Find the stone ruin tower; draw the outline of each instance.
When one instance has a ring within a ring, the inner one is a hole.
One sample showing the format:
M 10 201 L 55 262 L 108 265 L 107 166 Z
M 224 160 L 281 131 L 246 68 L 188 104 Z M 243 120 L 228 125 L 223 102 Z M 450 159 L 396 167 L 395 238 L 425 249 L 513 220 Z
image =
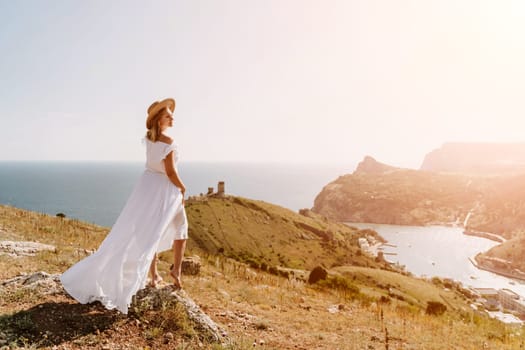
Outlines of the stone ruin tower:
M 220 181 L 219 180 L 218 185 L 217 195 L 221 197 L 225 196 L 225 183 L 224 181 Z
M 206 197 L 226 197 L 225 190 L 225 182 L 223 181 L 219 181 L 221 182 L 218 182 L 217 192 L 214 193 L 214 187 L 208 187 L 208 190 L 206 194 Z

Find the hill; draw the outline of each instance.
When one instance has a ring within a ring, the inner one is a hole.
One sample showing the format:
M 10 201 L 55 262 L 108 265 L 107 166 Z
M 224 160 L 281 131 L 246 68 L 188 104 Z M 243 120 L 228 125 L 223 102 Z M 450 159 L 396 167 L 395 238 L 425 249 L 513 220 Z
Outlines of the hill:
M 371 233 L 379 239 L 376 233 L 369 230 L 359 230 L 340 223 L 333 222 L 308 210 L 301 211 L 303 216 L 288 209 L 261 201 L 232 196 L 223 198 L 203 197 L 189 201 L 186 206 L 190 227 L 188 247 L 212 254 L 222 254 L 254 265 L 279 266 L 297 269 L 311 269 L 320 264 L 327 266 L 354 265 L 379 267 L 381 265 L 361 254 L 357 243 L 359 238 Z
M 481 176 L 441 173 L 407 169 L 392 168 L 379 172 L 362 172 L 359 166 L 354 173 L 342 176 L 325 186 L 315 199 L 312 211 L 336 221 L 377 223 L 409 225 L 450 224 L 462 225 L 469 214 L 468 229 L 474 231 L 490 232 L 508 238 L 518 235 L 525 230 L 525 175 L 490 176 Z M 369 164 L 371 159 L 365 159 Z
M 164 308 L 159 311 L 136 310 L 127 317 L 104 309 L 97 303 L 82 306 L 44 283 L 40 288 L 31 288 L 31 282 L 13 289 L 0 281 L 0 345 L 9 344 L 13 347 L 56 349 L 175 349 L 336 349 L 477 349 L 481 348 L 514 349 L 521 345 L 521 329 L 504 325 L 485 316 L 482 311 L 472 311 L 470 294 L 459 286 L 434 278 L 432 282 L 376 267 L 382 265 L 359 253 L 353 254 L 354 238 L 364 233 L 352 228 L 345 228 L 307 211 L 300 215 L 270 204 L 236 197 L 189 202 L 188 211 L 192 234 L 199 239 L 190 242 L 187 255 L 200 253 L 203 266 L 198 276 L 184 276 L 185 290 L 210 317 L 227 330 L 231 343 L 215 344 L 206 339 L 177 306 Z M 14 242 L 33 241 L 55 247 L 38 251 L 25 250 L 23 254 L 0 253 L 0 280 L 4 281 L 17 275 L 44 270 L 51 273 L 60 273 L 96 248 L 107 233 L 108 228 L 9 207 L 0 206 L 0 239 Z M 263 262 L 275 264 L 284 255 L 282 266 L 308 266 L 320 262 L 333 265 L 326 280 L 310 285 L 291 275 L 275 275 L 261 267 Z M 167 279 L 171 254 L 161 254 L 159 265 L 160 273 Z M 268 248 L 264 246 L 272 233 L 283 242 Z M 248 265 L 237 260 L 247 260 L 245 253 L 251 245 L 260 249 L 248 257 Z M 442 305 L 438 314 L 426 313 L 430 305 Z M 349 265 L 332 264 L 340 259 L 348 259 Z M 344 244 L 351 254 L 341 255 Z M 337 245 L 333 258 L 327 253 Z
M 441 147 L 431 152 L 426 155 L 420 169 L 422 170 L 438 172 L 447 172 L 491 175 L 498 174 L 525 173 L 525 143 L 446 143 Z

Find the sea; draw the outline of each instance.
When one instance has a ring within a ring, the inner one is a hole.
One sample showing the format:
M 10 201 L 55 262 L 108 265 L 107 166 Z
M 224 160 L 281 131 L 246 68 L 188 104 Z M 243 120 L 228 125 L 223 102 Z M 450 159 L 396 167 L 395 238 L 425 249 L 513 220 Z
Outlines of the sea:
M 69 217 L 109 227 L 113 225 L 138 179 L 144 170 L 144 162 L 77 162 L 55 161 L 0 161 L 0 203 L 16 207 L 54 215 L 62 213 Z M 340 176 L 353 172 L 357 163 L 339 164 L 264 163 L 221 162 L 181 162 L 178 166 L 180 175 L 186 185 L 188 197 L 208 192 L 208 187 L 213 187 L 215 192 L 219 181 L 225 181 L 225 193 L 276 204 L 294 211 L 304 208 L 311 208 L 317 195 L 323 187 Z

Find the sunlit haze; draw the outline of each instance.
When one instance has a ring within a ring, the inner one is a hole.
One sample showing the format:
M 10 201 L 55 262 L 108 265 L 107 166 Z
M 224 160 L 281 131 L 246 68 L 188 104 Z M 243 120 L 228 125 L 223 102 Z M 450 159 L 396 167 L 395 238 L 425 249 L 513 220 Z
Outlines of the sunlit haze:
M 180 146 L 183 161 L 214 161 L 355 163 L 368 154 L 380 161 L 399 166 L 419 168 L 425 154 L 447 142 L 524 142 L 525 110 L 525 2 L 519 1 L 440 0 L 388 1 L 306 1 L 302 0 L 158 1 L 145 2 L 133 1 L 0 1 L 0 160 L 99 160 L 142 161 L 145 155 L 140 140 L 145 131 L 146 108 L 156 99 L 172 96 L 177 100 L 174 128 L 169 132 Z

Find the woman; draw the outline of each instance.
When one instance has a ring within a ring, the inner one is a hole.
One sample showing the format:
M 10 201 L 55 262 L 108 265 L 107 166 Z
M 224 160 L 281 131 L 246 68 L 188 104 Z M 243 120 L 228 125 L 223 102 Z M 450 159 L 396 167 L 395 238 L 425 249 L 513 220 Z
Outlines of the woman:
M 178 174 L 176 165 L 179 159 L 178 151 L 171 138 L 162 133 L 173 124 L 173 112 L 175 108 L 175 99 L 168 98 L 159 102 L 154 102 L 148 109 L 146 124 L 148 130 L 144 141 L 146 145 L 146 167 L 113 227 L 96 252 L 76 264 L 66 271 L 60 278 L 66 291 L 80 303 L 100 301 L 109 309 L 116 308 L 126 315 L 132 298 L 137 291 L 145 287 L 147 281 L 148 267 L 151 274 L 151 285 L 154 286 L 162 280 L 157 271 L 157 253 L 172 248 L 174 255 L 174 265 L 170 272 L 176 288 L 182 288 L 180 279 L 182 259 L 188 235 L 188 227 L 184 204 L 185 187 Z

